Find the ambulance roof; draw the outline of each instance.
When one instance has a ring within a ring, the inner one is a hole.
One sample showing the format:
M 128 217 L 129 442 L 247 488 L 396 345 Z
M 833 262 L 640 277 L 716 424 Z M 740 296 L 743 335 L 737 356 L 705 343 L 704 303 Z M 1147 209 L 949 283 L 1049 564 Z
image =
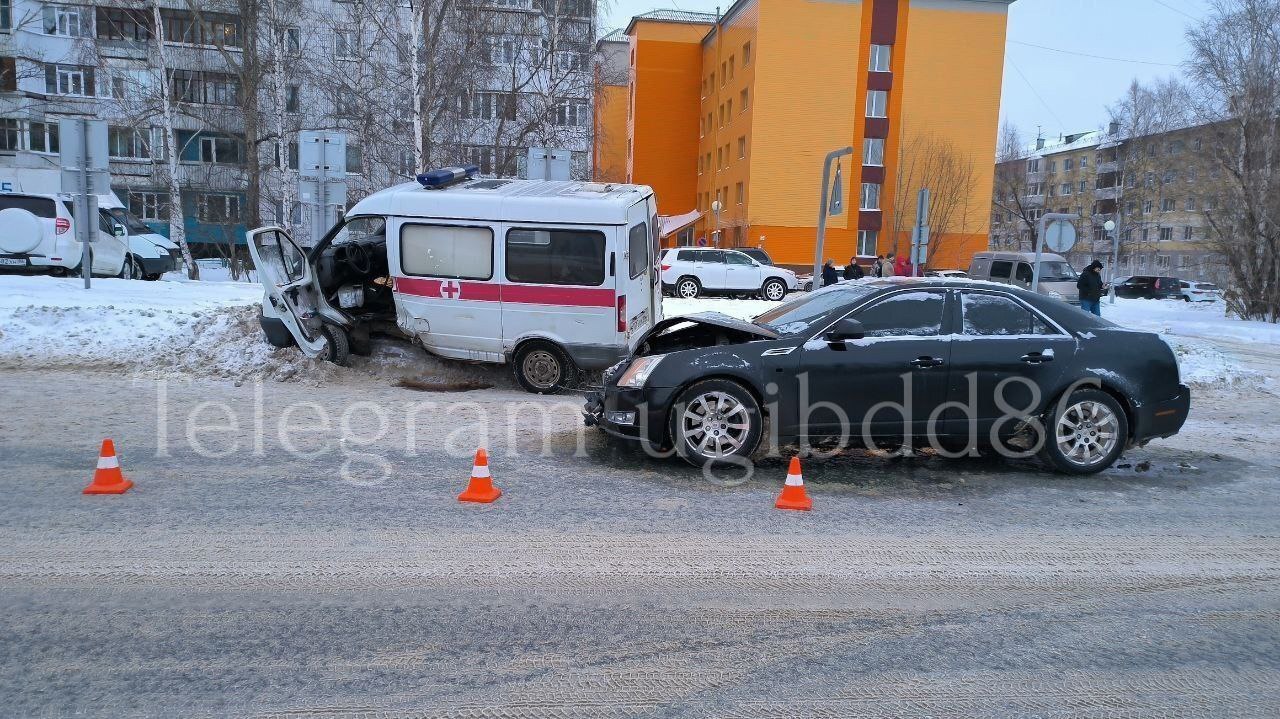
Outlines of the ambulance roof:
M 595 183 L 575 181 L 517 180 L 509 179 L 471 179 L 440 189 L 427 189 L 415 182 L 400 184 L 369 195 L 354 206 L 347 215 L 371 215 L 493 221 L 611 225 L 625 225 L 628 208 L 652 195 L 652 188 L 643 185 Z

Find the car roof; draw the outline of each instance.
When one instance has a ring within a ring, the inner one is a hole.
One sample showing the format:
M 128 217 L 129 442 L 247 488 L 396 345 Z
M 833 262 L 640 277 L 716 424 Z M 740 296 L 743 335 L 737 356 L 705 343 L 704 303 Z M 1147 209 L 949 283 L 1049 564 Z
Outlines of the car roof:
M 373 193 L 356 204 L 348 214 L 415 217 L 490 221 L 571 224 L 626 225 L 628 208 L 653 195 L 652 189 L 644 185 L 594 183 L 590 182 L 500 179 L 472 179 L 440 189 L 427 189 L 417 182 L 404 183 Z
M 993 251 L 974 253 L 973 259 L 1005 260 L 1028 261 L 1034 261 L 1035 256 L 1035 252 Z M 1041 261 L 1065 261 L 1065 258 L 1057 254 L 1046 252 L 1041 252 Z

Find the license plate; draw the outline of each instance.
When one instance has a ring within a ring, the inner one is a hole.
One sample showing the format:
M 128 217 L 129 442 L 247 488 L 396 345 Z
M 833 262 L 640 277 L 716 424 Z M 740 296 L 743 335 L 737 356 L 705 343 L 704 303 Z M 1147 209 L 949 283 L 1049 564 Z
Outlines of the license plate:
M 26 260 L 17 258 L 0 258 L 0 265 L 21 266 L 26 266 L 27 263 Z

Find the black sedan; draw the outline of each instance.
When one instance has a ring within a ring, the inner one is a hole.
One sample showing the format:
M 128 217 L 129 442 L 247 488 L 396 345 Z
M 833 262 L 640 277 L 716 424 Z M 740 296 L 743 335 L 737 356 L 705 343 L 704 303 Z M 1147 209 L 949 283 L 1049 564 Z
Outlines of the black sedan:
M 762 440 L 767 415 L 778 446 L 833 438 L 844 445 L 932 446 L 942 452 L 970 454 L 993 451 L 1012 456 L 1039 456 L 1054 469 L 1073 474 L 1089 474 L 1109 467 L 1126 448 L 1178 433 L 1188 415 L 1190 399 L 1171 349 L 1158 335 L 1126 329 L 1059 301 L 1005 285 L 927 278 L 895 278 L 839 284 L 787 302 L 749 321 L 711 313 L 667 319 L 653 327 L 632 356 L 605 373 L 603 391 L 587 396 L 586 421 L 613 435 L 640 441 L 658 451 L 672 450 L 693 464 L 740 463 L 750 458 Z

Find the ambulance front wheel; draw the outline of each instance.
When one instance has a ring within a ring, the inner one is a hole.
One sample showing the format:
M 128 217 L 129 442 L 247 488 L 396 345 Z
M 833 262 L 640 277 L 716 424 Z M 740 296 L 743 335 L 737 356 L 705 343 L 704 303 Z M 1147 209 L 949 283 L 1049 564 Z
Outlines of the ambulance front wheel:
M 324 325 L 322 331 L 325 341 L 324 357 L 329 361 L 340 366 L 346 366 L 350 356 L 350 343 L 346 331 L 342 328 L 331 325 Z
M 518 383 L 528 392 L 540 394 L 555 394 L 562 391 L 571 384 L 578 371 L 573 362 L 562 349 L 552 343 L 535 341 L 526 343 L 520 347 L 514 358 L 514 372 Z

